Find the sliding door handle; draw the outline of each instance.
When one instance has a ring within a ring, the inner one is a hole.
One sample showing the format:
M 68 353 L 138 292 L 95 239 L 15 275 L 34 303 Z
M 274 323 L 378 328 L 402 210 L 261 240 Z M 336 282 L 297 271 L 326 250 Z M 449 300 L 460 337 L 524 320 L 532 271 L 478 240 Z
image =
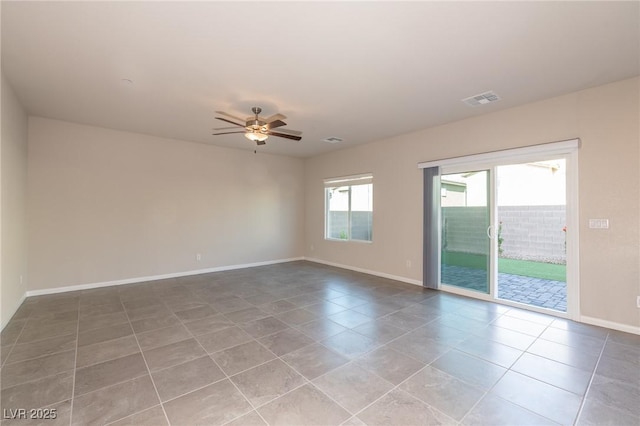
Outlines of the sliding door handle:
M 489 239 L 493 239 L 492 230 L 493 232 L 493 226 L 491 225 L 490 224 L 487 228 L 486 232 L 487 236 Z

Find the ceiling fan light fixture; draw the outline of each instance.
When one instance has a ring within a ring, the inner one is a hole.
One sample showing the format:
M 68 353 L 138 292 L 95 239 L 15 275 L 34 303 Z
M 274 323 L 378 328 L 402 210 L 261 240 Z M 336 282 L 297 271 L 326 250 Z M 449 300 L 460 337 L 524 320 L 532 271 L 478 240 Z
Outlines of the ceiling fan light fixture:
M 213 130 L 219 131 L 212 135 L 242 134 L 249 140 L 256 142 L 257 145 L 264 145 L 266 140 L 271 136 L 298 141 L 302 139 L 302 132 L 288 129 L 279 130 L 280 127 L 287 126 L 283 120 L 286 116 L 279 114 L 275 114 L 267 118 L 261 118 L 258 114 L 262 111 L 258 106 L 251 109 L 256 116 L 245 119 L 220 111 L 215 112 L 227 117 L 214 117 L 217 119 L 233 125 L 236 127 L 217 128 Z M 233 129 L 237 131 L 225 131 L 223 130 Z
M 247 132 L 244 136 L 248 139 L 255 142 L 261 142 L 265 141 L 268 137 L 268 135 L 266 134 L 255 131 L 251 132 Z

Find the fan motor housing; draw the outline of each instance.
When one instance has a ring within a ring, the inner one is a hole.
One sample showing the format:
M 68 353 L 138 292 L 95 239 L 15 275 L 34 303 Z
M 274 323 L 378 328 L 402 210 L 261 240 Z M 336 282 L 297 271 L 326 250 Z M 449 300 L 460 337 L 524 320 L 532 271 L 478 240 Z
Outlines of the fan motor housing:
M 266 130 L 266 122 L 256 119 L 246 120 L 246 128 L 249 130 L 259 131 L 262 130 Z

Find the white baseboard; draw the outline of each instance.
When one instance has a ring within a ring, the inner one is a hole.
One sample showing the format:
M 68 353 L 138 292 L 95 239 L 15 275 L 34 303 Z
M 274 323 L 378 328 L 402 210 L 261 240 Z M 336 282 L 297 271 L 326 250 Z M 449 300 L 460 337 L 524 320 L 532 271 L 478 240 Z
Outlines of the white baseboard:
M 586 316 L 581 316 L 579 321 L 588 324 L 616 330 L 633 334 L 640 335 L 640 326 L 634 326 L 615 322 Z
M 367 274 L 381 277 L 403 282 L 415 285 L 422 286 L 422 281 L 408 278 L 385 273 L 347 265 L 326 261 L 321 259 L 305 257 L 304 260 L 336 267 L 350 270 Z
M 11 315 L 9 317 L 9 321 L 6 322 L 1 324 L 0 331 L 4 330 L 5 326 L 9 323 L 11 319 L 15 314 L 22 304 L 26 298 L 27 296 L 26 292 L 25 292 L 18 301 L 15 305 L 11 311 Z
M 82 284 L 47 289 L 35 290 L 26 291 L 26 297 L 45 295 L 105 287 L 137 283 L 142 282 L 166 279 L 216 272 L 255 267 L 295 261 L 304 260 L 303 256 L 295 258 L 281 259 L 245 264 L 231 265 L 195 270 L 159 275 L 138 277 L 111 281 Z

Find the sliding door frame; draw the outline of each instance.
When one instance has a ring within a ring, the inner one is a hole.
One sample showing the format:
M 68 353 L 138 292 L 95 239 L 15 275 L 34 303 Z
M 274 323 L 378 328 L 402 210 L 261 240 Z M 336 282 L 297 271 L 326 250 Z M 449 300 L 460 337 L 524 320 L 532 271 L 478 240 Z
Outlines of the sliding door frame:
M 491 242 L 490 293 L 484 294 L 440 283 L 440 272 L 438 272 L 438 288 L 445 291 L 512 306 L 523 307 L 531 311 L 541 312 L 575 320 L 580 320 L 579 242 L 578 187 L 578 153 L 580 145 L 580 139 L 570 140 L 473 155 L 419 163 L 418 168 L 439 167 L 440 175 L 458 172 L 471 169 L 489 169 L 491 182 L 489 195 L 491 204 L 491 224 L 493 225 L 497 214 L 496 191 L 496 177 L 495 168 L 501 165 L 523 163 L 544 159 L 561 158 L 566 159 L 566 220 L 568 232 L 566 236 L 567 264 L 566 276 L 567 284 L 567 309 L 566 313 L 513 302 L 495 297 L 497 290 L 497 243 L 494 237 Z M 438 247 L 441 248 L 441 227 L 438 226 Z M 440 264 L 440 254 L 438 249 L 438 264 Z M 437 219 L 439 225 L 441 219 L 439 213 Z M 497 230 L 493 229 L 494 236 Z
M 452 284 L 443 283 L 441 270 L 442 266 L 442 260 L 440 256 L 440 268 L 439 284 L 441 288 L 453 292 L 457 289 L 461 289 L 467 294 L 477 295 L 481 294 L 491 296 L 494 294 L 494 270 L 497 264 L 494 260 L 494 238 L 489 236 L 489 234 L 493 235 L 495 232 L 493 225 L 497 216 L 497 211 L 494 207 L 495 193 L 494 192 L 495 181 L 493 165 L 488 163 L 472 163 L 469 168 L 467 164 L 459 164 L 448 166 L 444 166 L 440 168 L 441 177 L 447 175 L 465 173 L 476 173 L 487 172 L 486 191 L 489 229 L 485 230 L 489 239 L 487 274 L 488 285 L 487 292 L 475 290 L 468 290 L 463 287 Z M 438 212 L 439 222 L 438 252 L 442 257 L 442 231 L 444 227 L 442 224 L 442 206 Z

